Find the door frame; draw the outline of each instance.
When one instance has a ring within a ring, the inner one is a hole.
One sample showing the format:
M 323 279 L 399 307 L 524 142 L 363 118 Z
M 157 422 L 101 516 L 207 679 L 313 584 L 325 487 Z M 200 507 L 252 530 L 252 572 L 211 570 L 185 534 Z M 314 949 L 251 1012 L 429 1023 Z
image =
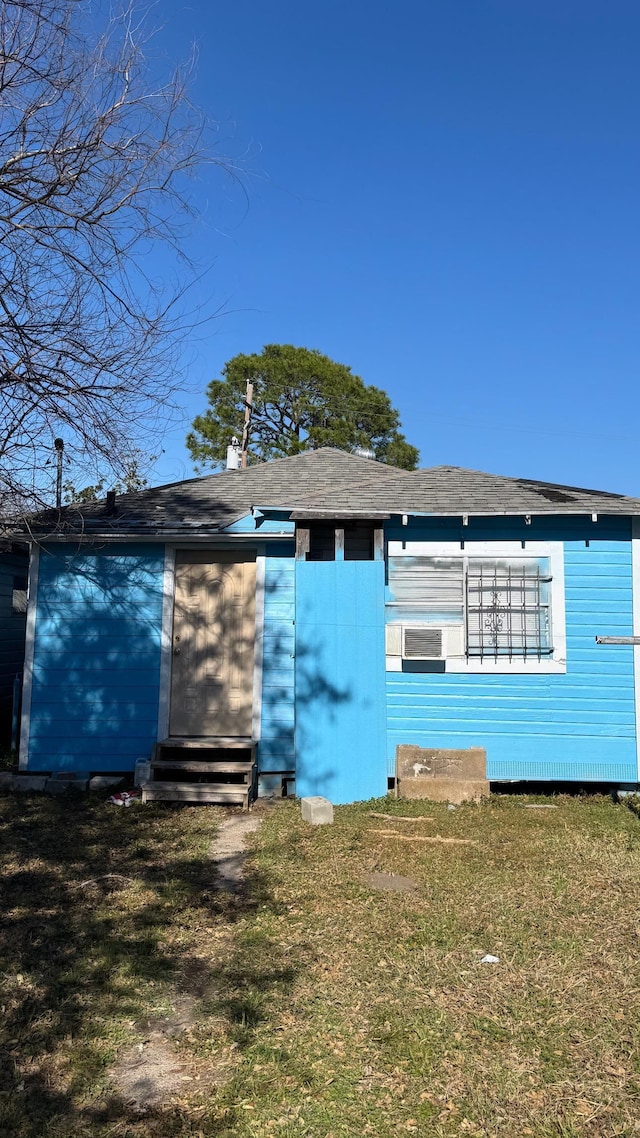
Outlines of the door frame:
M 157 738 L 159 742 L 169 738 L 169 727 L 170 705 L 176 556 L 177 552 L 210 552 L 214 557 L 217 552 L 233 552 L 234 548 L 255 551 L 256 555 L 255 620 L 252 722 L 252 740 L 259 741 L 261 731 L 264 616 L 265 576 L 265 544 L 233 546 L 229 543 L 217 546 L 190 545 L 190 543 L 165 545 L 161 637 L 161 655 Z

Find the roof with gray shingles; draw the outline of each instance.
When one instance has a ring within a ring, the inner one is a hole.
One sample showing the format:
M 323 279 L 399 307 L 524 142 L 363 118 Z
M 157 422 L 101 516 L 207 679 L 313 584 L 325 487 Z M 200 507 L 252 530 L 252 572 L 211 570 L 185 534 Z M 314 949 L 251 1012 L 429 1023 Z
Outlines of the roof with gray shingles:
M 607 492 L 489 474 L 457 467 L 443 466 L 408 472 L 331 448 L 322 449 L 250 467 L 246 470 L 228 471 L 119 496 L 113 514 L 108 513 L 104 502 L 67 506 L 60 511 L 50 510 L 30 522 L 29 530 L 37 536 L 51 535 L 152 536 L 215 534 L 258 507 L 290 511 L 293 519 L 379 517 L 409 513 L 444 516 L 547 515 L 593 514 L 640 515 L 640 499 Z
M 289 501 L 304 501 L 307 495 L 331 495 L 357 483 L 365 485 L 387 479 L 401 480 L 408 472 L 331 448 L 317 450 L 249 467 L 245 470 L 224 471 L 202 477 L 117 496 L 115 511 L 109 515 L 104 501 L 69 505 L 59 511 L 52 509 L 31 520 L 29 528 L 33 534 L 114 535 L 212 534 L 247 515 L 254 505 L 274 509 L 285 507 Z
M 640 499 L 612 493 L 525 479 L 507 477 L 451 466 L 439 466 L 413 472 L 400 478 L 392 477 L 377 484 L 334 491 L 329 502 L 325 495 L 308 495 L 303 503 L 292 503 L 294 518 L 346 514 L 356 510 L 360 516 L 372 511 L 450 516 L 470 515 L 477 516 L 563 514 L 619 514 L 632 515 L 640 513 Z

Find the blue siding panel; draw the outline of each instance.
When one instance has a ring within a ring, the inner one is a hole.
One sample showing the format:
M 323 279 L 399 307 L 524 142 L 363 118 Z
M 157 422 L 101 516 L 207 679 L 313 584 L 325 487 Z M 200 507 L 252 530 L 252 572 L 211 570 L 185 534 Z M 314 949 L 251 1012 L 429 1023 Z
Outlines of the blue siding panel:
M 625 646 L 598 646 L 595 635 L 632 635 L 632 602 L 631 535 L 628 521 L 602 519 L 596 524 L 580 519 L 534 519 L 530 528 L 519 522 L 477 523 L 461 532 L 443 533 L 443 526 L 413 519 L 412 540 L 443 540 L 464 537 L 466 550 L 472 552 L 472 536 L 480 540 L 527 539 L 527 548 L 533 548 L 531 539 L 558 540 L 567 532 L 572 539 L 564 542 L 567 655 L 567 674 L 492 675 L 488 674 L 417 674 L 387 673 L 387 756 L 390 774 L 394 771 L 396 746 L 402 742 L 441 748 L 486 747 L 489 779 L 627 781 L 637 780 L 633 648 Z M 406 527 L 391 536 L 410 540 Z
M 255 515 L 249 514 L 223 528 L 224 532 L 242 534 L 289 534 L 293 535 L 295 527 L 294 523 L 288 520 L 288 511 L 270 511 L 269 515 L 259 514 Z
M 30 770 L 132 770 L 137 757 L 149 754 L 157 737 L 164 547 L 126 545 L 85 551 L 72 547 L 59 546 L 41 551 L 40 560 L 28 761 Z
M 363 800 L 387 792 L 384 746 L 384 564 L 380 562 L 300 562 L 296 562 L 296 791 L 299 796 L 324 795 L 336 804 Z
M 279 771 L 293 771 L 295 766 L 294 721 L 294 653 L 295 581 L 293 546 L 280 545 L 273 554 L 268 548 L 265 563 L 265 578 L 261 734 L 258 750 L 258 766 L 260 772 Z

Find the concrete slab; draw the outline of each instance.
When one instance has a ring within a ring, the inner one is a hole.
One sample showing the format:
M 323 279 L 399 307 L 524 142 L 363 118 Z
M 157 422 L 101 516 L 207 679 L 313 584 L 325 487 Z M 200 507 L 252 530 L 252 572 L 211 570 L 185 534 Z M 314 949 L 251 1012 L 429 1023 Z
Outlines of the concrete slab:
M 12 771 L 0 771 L 0 789 L 10 789 L 13 787 L 14 775 Z
M 124 781 L 124 776 L 117 776 L 102 775 L 98 776 L 93 776 L 88 783 L 88 789 L 91 791 L 97 791 L 109 789 L 113 789 L 121 785 Z
M 55 778 L 47 778 L 44 789 L 46 794 L 53 795 L 65 795 L 70 785 L 76 785 L 64 780 L 59 780 Z
M 303 820 L 307 821 L 312 825 L 332 824 L 334 819 L 333 806 L 329 800 L 321 796 L 309 796 L 301 799 L 301 812 Z
M 484 797 L 488 797 L 490 793 L 490 786 L 488 781 L 484 779 L 442 778 L 406 778 L 398 780 L 398 794 L 400 798 L 409 799 L 425 799 L 438 802 L 445 802 L 457 804 L 467 801 L 477 801 Z
M 22 792 L 35 791 L 40 792 L 44 791 L 48 778 L 46 775 L 41 776 L 37 775 L 31 775 L 21 774 L 14 777 L 13 784 L 14 789 Z
M 486 778 L 486 750 L 480 747 L 472 747 L 465 749 L 424 748 L 419 746 L 406 744 L 397 746 L 397 778 L 402 779 L 469 779 L 473 780 Z

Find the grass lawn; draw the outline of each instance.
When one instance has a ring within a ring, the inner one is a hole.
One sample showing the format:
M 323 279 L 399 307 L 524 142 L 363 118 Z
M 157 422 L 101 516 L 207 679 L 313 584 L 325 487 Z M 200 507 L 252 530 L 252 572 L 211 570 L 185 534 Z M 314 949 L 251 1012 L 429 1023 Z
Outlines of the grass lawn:
M 532 799 L 504 797 L 454 810 L 430 803 L 385 801 L 337 810 L 335 826 L 310 829 L 291 802 L 264 811 L 242 897 L 217 892 L 209 848 L 224 812 L 218 808 L 150 806 L 122 810 L 83 796 L 66 800 L 10 795 L 0 798 L 2 921 L 0 928 L 1 1011 L 0 1134 L 32 1138 L 178 1138 L 391 1135 L 522 1137 L 640 1135 L 640 820 L 632 809 L 603 798 L 557 798 L 557 809 L 527 809 Z M 128 1072 L 153 1052 L 169 1099 L 138 1113 L 128 1100 Z M 422 817 L 417 823 L 375 817 L 370 811 Z M 401 840 L 438 835 L 469 843 Z M 499 964 L 480 964 L 486 952 L 500 957 Z

